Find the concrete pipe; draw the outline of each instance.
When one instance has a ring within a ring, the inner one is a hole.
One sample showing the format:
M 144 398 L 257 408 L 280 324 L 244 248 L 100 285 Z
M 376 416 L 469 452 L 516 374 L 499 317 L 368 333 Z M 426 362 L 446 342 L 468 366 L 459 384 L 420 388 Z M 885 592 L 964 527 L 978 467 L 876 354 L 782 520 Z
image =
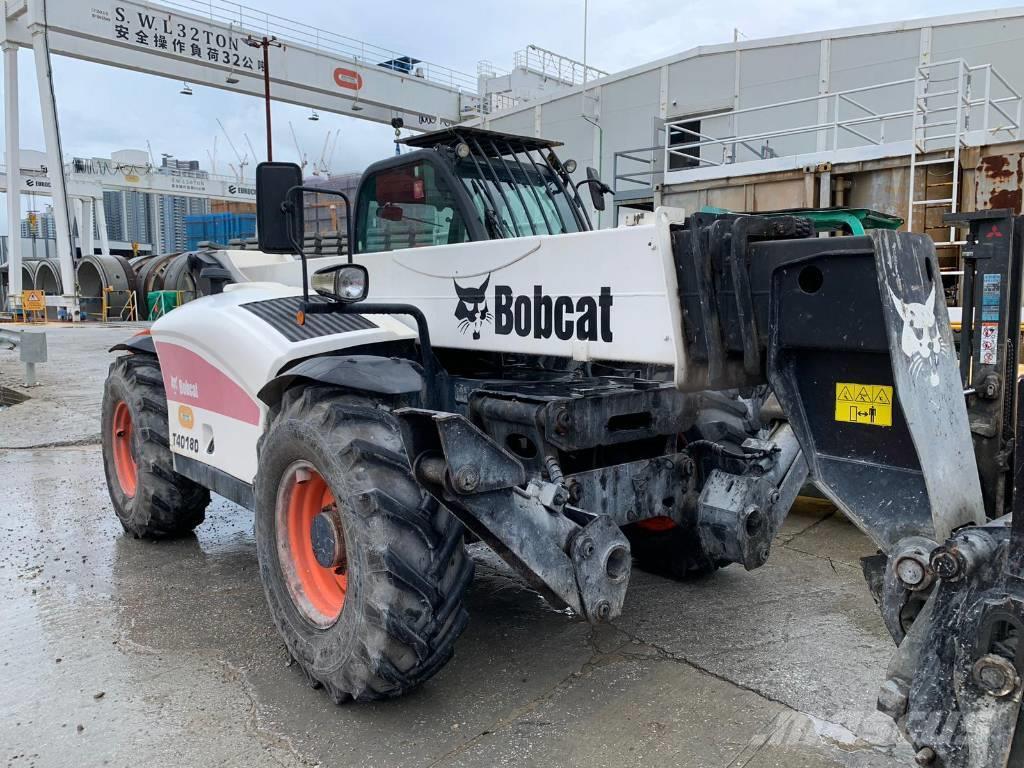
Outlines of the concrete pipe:
M 102 310 L 103 290 L 108 287 L 114 289 L 108 296 L 108 316 L 117 317 L 128 302 L 131 295 L 137 293 L 137 277 L 126 259 L 120 256 L 93 255 L 84 257 L 78 264 L 77 276 L 80 304 L 85 311 L 98 317 Z M 140 317 L 144 314 L 140 309 Z
M 22 291 L 35 289 L 35 281 L 39 263 L 39 260 L 23 260 L 22 265 Z
M 138 271 L 139 289 L 144 299 L 150 292 L 161 290 L 163 285 L 163 276 L 168 266 L 178 254 L 171 254 L 158 255 L 142 263 Z
M 35 276 L 35 285 L 36 289 L 41 290 L 47 295 L 59 296 L 63 294 L 63 289 L 61 277 L 59 260 L 55 259 L 49 259 L 39 261 Z
M 196 276 L 192 272 L 190 261 L 191 252 L 183 252 L 175 257 L 169 264 L 163 276 L 163 285 L 162 290 L 169 291 L 181 292 L 180 303 L 185 303 L 198 297 Z

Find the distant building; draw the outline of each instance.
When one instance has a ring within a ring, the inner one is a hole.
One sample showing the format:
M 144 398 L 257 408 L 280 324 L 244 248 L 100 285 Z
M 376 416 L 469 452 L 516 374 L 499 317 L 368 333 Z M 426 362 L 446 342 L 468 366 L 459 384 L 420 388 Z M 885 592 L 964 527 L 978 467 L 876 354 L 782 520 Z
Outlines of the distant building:
M 128 190 L 106 190 L 103 194 L 103 202 L 109 240 L 116 241 L 151 243 L 152 200 L 150 194 Z
M 185 218 L 189 216 L 196 216 L 209 213 L 211 203 L 206 199 L 182 196 L 162 195 L 154 195 L 157 199 L 157 214 L 160 237 L 157 246 L 162 253 L 187 250 L 189 241 Z M 181 160 L 165 155 L 157 172 L 163 174 L 208 178 L 208 173 L 200 168 L 199 160 Z
M 29 239 L 56 240 L 56 231 L 52 206 L 47 205 L 43 212 L 30 211 L 21 221 L 20 225 L 21 237 Z
M 110 240 L 125 240 L 125 224 L 126 214 L 124 210 L 123 193 L 119 191 L 104 190 L 103 195 L 103 205 L 108 235 Z
M 187 217 L 203 215 L 209 212 L 209 201 L 204 199 L 178 196 L 158 195 L 158 212 L 160 235 L 158 250 L 165 253 L 186 250 L 190 249 L 186 222 Z

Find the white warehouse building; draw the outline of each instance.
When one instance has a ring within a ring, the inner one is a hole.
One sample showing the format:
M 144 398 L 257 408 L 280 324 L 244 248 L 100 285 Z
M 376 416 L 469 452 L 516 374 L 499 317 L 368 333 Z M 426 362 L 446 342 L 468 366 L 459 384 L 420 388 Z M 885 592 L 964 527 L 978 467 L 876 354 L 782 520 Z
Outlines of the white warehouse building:
M 941 224 L 942 213 L 993 207 L 1021 207 L 1021 96 L 1024 91 L 1024 8 L 1012 8 L 701 47 L 518 104 L 483 118 L 487 128 L 563 141 L 561 156 L 598 169 L 603 179 L 615 189 L 616 212 L 609 209 L 600 217 L 601 226 L 612 226 L 638 211 L 660 204 L 680 205 L 690 211 L 707 206 L 747 211 L 803 207 L 859 206 L 902 217 L 914 208 L 913 230 L 929 232 L 939 245 L 944 268 L 953 272 L 958 261 L 958 233 Z

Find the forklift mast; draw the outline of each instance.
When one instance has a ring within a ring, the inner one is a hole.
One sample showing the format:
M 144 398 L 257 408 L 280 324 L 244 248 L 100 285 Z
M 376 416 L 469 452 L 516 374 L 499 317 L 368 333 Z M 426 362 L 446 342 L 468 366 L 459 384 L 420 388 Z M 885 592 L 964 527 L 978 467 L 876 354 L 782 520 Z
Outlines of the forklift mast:
M 1022 219 L 1006 209 L 946 215 L 945 223 L 966 223 L 970 229 L 962 252 L 964 264 L 962 316 L 960 338 L 960 368 L 987 516 L 993 518 L 1011 512 L 1012 474 L 1016 426 L 1015 382 L 1018 374 L 1021 310 L 1021 287 L 1024 280 L 1022 246 Z

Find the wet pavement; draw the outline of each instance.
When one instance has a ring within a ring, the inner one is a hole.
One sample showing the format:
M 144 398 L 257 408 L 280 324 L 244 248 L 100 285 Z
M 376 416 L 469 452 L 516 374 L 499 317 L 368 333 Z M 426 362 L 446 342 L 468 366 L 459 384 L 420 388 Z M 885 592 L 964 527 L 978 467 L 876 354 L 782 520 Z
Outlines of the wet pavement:
M 0 412 L 0 474 L 6 497 L 0 508 L 0 661 L 5 695 L 0 700 L 0 759 L 5 766 L 680 766 L 698 768 L 838 767 L 871 768 L 911 764 L 911 754 L 887 719 L 874 712 L 874 696 L 893 648 L 860 575 L 859 557 L 872 552 L 871 543 L 826 505 L 805 505 L 790 516 L 766 566 L 750 574 L 733 566 L 697 583 L 678 584 L 634 570 L 623 616 L 597 629 L 553 610 L 484 551 L 476 549 L 477 575 L 468 597 L 471 621 L 450 664 L 417 692 L 396 701 L 339 707 L 305 684 L 273 629 L 259 581 L 250 512 L 216 496 L 195 536 L 158 545 L 123 537 L 107 497 L 98 442 L 99 395 L 109 359 L 104 350 L 130 333 L 130 328 L 50 328 L 50 361 L 39 369 L 42 386 L 28 391 L 32 399 Z M 0 385 L 16 388 L 20 375 L 17 353 L 0 349 Z

